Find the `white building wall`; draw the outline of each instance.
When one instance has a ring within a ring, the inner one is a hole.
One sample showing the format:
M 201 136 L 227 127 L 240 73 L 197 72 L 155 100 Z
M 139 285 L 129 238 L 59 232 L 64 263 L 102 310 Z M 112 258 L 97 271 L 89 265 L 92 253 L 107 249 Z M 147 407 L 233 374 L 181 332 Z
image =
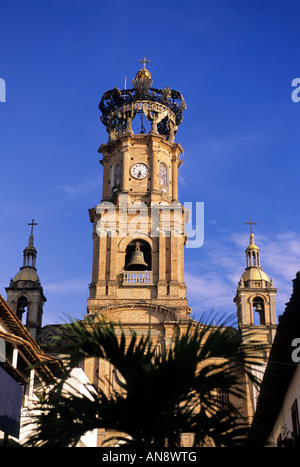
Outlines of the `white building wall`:
M 272 430 L 270 434 L 268 439 L 268 443 L 276 446 L 279 435 L 290 437 L 293 430 L 291 408 L 296 398 L 297 399 L 298 405 L 298 416 L 300 421 L 300 364 L 299 364 L 292 379 L 287 392 L 282 406 L 279 414 Z M 276 391 L 276 388 L 273 389 Z
M 71 373 L 71 377 L 65 383 L 63 391 L 65 395 L 72 394 L 81 394 L 87 397 L 91 397 L 89 393 L 92 389 L 92 388 L 86 375 L 82 369 L 78 368 L 74 368 Z M 32 415 L 37 413 L 34 408 L 34 404 L 38 399 L 33 393 L 30 399 L 28 399 L 26 405 L 22 408 L 21 415 L 21 422 L 20 435 L 19 439 L 14 440 L 20 444 L 24 444 L 35 428 L 35 424 L 30 423 Z M 78 444 L 78 447 L 97 447 L 97 430 L 95 430 L 85 433 L 81 438 Z

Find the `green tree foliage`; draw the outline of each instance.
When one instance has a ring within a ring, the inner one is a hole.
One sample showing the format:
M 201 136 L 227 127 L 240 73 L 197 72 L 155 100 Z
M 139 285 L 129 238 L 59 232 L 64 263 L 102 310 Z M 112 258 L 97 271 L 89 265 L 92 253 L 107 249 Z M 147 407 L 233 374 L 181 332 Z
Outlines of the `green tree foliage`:
M 202 324 L 190 324 L 185 333 L 175 338 L 170 348 L 157 351 L 149 336 L 138 337 L 133 330 L 130 336 L 126 335 L 120 324 L 90 319 L 83 321 L 75 321 L 65 327 L 73 350 L 64 362 L 65 372 L 63 378 L 57 381 L 55 386 L 37 406 L 36 429 L 26 446 L 75 446 L 83 434 L 98 427 L 118 432 L 115 442 L 121 440 L 128 447 L 179 447 L 182 433 L 194 433 L 194 446 L 242 446 L 249 428 L 236 407 L 229 403 L 227 407 L 219 408 L 217 392 L 220 388 L 239 401 L 244 397 L 244 387 L 241 382 L 246 373 L 251 381 L 258 384 L 251 372 L 251 364 L 258 364 L 262 349 L 244 336 L 231 326 Z M 104 359 L 113 366 L 119 387 L 111 386 L 108 392 L 87 384 L 85 395 L 72 392 L 66 397 L 64 390 L 68 376 L 78 360 L 92 357 Z

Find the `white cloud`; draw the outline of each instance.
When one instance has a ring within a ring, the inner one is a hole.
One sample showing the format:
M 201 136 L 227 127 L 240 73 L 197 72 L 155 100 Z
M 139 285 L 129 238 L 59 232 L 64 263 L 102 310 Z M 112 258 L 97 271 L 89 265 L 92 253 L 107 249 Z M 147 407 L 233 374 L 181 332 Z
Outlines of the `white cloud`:
M 230 312 L 235 313 L 236 309 L 233 301 L 236 291 L 237 284 L 246 266 L 246 261 L 244 251 L 249 243 L 249 236 L 245 234 L 222 234 L 221 240 L 215 241 L 209 240 L 206 244 L 206 248 L 202 250 L 201 262 L 191 262 L 187 266 L 185 276 L 189 303 L 195 313 L 212 310 L 222 310 L 226 313 Z M 289 301 L 292 291 L 292 281 L 300 267 L 300 235 L 296 232 L 287 232 L 268 236 L 256 236 L 255 241 L 260 250 L 261 256 L 261 264 L 264 270 L 274 281 L 274 285 L 278 290 L 276 298 L 277 307 L 277 314 L 282 314 L 285 308 L 285 304 Z
M 81 279 L 69 279 L 56 282 L 49 283 L 44 284 L 43 287 L 46 293 L 65 294 L 72 295 L 76 294 L 81 295 L 87 291 L 88 287 L 88 281 L 85 277 Z
M 274 238 L 270 239 L 263 238 L 263 260 L 267 267 L 273 269 L 275 274 L 278 276 L 292 279 L 300 268 L 300 235 L 294 232 L 288 232 L 290 233 L 278 234 Z
M 58 188 L 62 190 L 70 196 L 75 196 L 84 194 L 92 191 L 96 189 L 99 189 L 99 181 L 98 179 L 96 180 L 87 180 L 77 184 L 69 184 L 59 185 Z
M 209 273 L 205 275 L 198 276 L 186 271 L 185 278 L 188 289 L 188 297 L 193 300 L 201 299 L 201 307 L 202 311 L 214 308 L 214 309 L 222 307 L 222 306 L 227 308 L 230 303 L 231 305 L 233 300 L 232 293 L 233 289 L 226 279 L 216 273 Z
M 186 186 L 187 184 L 187 182 L 186 177 L 182 176 L 179 172 L 178 175 L 178 179 L 180 186 Z

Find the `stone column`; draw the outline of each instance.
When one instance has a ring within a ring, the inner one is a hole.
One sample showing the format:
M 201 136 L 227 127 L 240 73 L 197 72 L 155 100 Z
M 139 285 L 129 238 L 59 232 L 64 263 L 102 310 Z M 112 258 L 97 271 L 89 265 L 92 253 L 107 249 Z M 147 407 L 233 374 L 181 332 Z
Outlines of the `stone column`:
M 94 229 L 92 234 L 93 240 L 93 253 L 92 272 L 92 283 L 94 283 L 97 281 L 97 277 L 99 265 L 99 258 L 98 254 L 99 250 L 99 236 L 97 233 L 95 227 L 95 223 L 94 225 Z
M 174 235 L 174 233 L 171 229 L 170 236 L 170 243 L 171 253 L 170 251 L 171 259 L 170 281 L 169 285 L 170 295 L 173 296 L 177 296 L 178 294 L 178 247 L 179 249 L 178 241 L 178 237 Z
M 178 200 L 178 160 L 177 156 L 174 155 L 171 160 L 172 166 L 172 201 L 177 200 Z
M 26 326 L 29 332 L 34 339 L 36 339 L 37 329 L 39 322 L 39 308 L 41 296 L 40 291 L 35 291 L 31 292 L 30 298 L 28 304 L 27 313 Z
M 239 297 L 237 298 L 238 318 L 238 324 L 243 326 L 244 325 L 250 325 L 251 323 L 251 307 L 249 303 L 247 303 L 247 298 L 245 293 L 239 293 Z
M 103 169 L 103 183 L 102 196 L 103 200 L 107 200 L 110 199 L 111 182 L 110 177 L 111 179 L 111 171 L 109 166 L 109 162 L 108 157 L 104 156 L 102 161 Z
M 107 245 L 107 235 L 101 235 L 99 238 L 99 252 L 98 267 L 97 288 L 96 296 L 99 297 L 104 296 L 106 293 L 106 267 Z
M 124 192 L 128 192 L 129 190 L 129 171 L 130 157 L 129 144 L 127 144 L 123 147 L 122 152 L 123 150 L 123 162 L 122 191 Z
M 151 152 L 152 150 L 151 159 L 151 191 L 159 191 L 159 164 L 158 160 L 160 149 L 156 141 L 156 137 L 152 137 L 151 140 Z
M 113 234 L 109 237 L 110 253 L 109 274 L 108 291 L 108 295 L 112 296 L 116 296 L 117 292 L 117 239 L 116 234 L 112 233 Z
M 271 309 L 270 306 L 270 302 L 268 301 L 264 301 L 264 305 L 263 303 L 264 309 L 264 325 L 269 326 L 270 324 L 270 313 Z
M 276 292 L 270 292 L 270 324 L 275 325 L 276 323 L 276 301 L 275 296 Z
M 166 270 L 166 238 L 163 231 L 162 233 L 160 230 L 159 240 L 159 244 L 158 267 L 158 275 L 157 292 L 157 296 L 158 298 L 165 297 L 167 294 Z

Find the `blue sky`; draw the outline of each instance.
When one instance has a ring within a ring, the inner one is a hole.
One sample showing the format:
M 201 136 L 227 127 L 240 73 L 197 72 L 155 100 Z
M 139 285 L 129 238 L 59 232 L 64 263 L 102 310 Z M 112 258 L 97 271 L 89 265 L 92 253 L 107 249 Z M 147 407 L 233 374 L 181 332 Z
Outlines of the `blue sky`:
M 102 173 L 97 150 L 101 143 L 107 142 L 107 133 L 99 118 L 98 105 L 103 92 L 116 86 L 123 89 L 125 80 L 129 83 L 140 67 L 138 60 L 145 55 L 149 58 L 154 87 L 170 87 L 181 91 L 188 106 L 176 138 L 184 149 L 179 192 L 181 202 L 205 202 L 205 236 L 202 248 L 186 250 L 185 266 L 189 303 L 197 319 L 203 312 L 214 310 L 235 313 L 233 299 L 238 281 L 245 268 L 245 250 L 249 240 L 249 228 L 244 224 L 251 218 L 258 223 L 254 229 L 256 241 L 261 250 L 262 266 L 278 288 L 277 313 L 281 314 L 292 290 L 292 280 L 300 267 L 299 171 L 300 167 L 299 140 L 300 104 L 292 101 L 292 80 L 300 76 L 299 27 L 300 1 L 252 0 L 154 1 L 150 4 L 138 1 L 54 0 L 32 1 L 2 0 L 0 20 L 0 77 L 6 82 L 6 102 L 0 102 L 0 145 L 1 167 L 0 202 L 0 293 L 6 298 L 5 288 L 22 264 L 22 252 L 27 243 L 30 230 L 28 223 L 33 217 L 38 223 L 35 232 L 35 244 L 38 250 L 37 268 L 46 296 L 43 324 L 63 321 L 65 316 L 82 317 L 86 310 L 92 263 L 92 228 L 87 211 L 101 201 Z

